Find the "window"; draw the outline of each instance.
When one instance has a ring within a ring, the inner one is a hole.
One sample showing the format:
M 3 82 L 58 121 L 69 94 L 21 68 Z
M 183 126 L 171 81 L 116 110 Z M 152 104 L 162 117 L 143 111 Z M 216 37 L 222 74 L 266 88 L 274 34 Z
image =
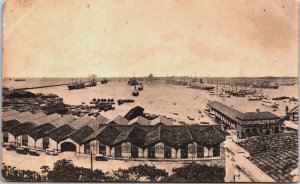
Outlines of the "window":
M 217 144 L 213 146 L 213 157 L 219 157 L 220 155 L 220 144 Z
M 90 149 L 91 151 L 90 146 L 91 148 L 90 144 L 91 143 L 88 143 L 84 144 L 84 154 L 90 154 Z
M 23 134 L 22 137 L 22 145 L 24 146 L 28 146 L 28 134 Z
M 48 148 L 49 148 L 49 137 L 45 136 L 47 137 L 43 137 L 43 148 L 44 150 Z

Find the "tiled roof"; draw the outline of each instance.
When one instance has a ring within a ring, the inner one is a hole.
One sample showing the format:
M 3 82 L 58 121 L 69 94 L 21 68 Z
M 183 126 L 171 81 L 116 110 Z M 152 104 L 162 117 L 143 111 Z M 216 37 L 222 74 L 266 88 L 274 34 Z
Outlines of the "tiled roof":
M 95 130 L 94 133 L 93 133 L 89 135 L 83 140 L 79 143 L 81 144 L 85 144 L 83 143 L 89 142 L 96 139 L 96 137 L 108 126 L 106 125 L 105 125 L 100 128 Z
M 91 117 L 87 116 L 83 117 L 81 117 L 71 122 L 69 125 L 76 129 L 78 129 L 82 127 L 88 123 L 89 122 L 93 120 Z
M 4 122 L 12 120 L 23 117 L 23 116 L 27 116 L 33 114 L 31 112 L 27 111 L 25 112 L 24 112 L 17 114 L 9 116 L 3 117 L 2 118 L 2 122 Z
M 65 116 L 64 116 L 51 122 L 51 124 L 55 126 L 56 127 L 58 127 L 62 125 L 70 123 L 76 119 L 71 115 L 67 115 Z
M 33 121 L 37 126 L 40 125 L 53 121 L 57 119 L 61 118 L 61 115 L 60 115 L 56 113 L 54 114 L 53 114 L 46 116 L 42 118 L 40 118 L 36 120 Z
M 121 132 L 116 128 L 116 126 L 109 125 L 109 126 L 104 127 L 104 129 L 97 135 L 96 135 L 95 139 L 96 139 L 101 142 L 101 143 L 106 145 L 108 146 L 112 146 L 114 142 L 114 141 L 118 136 Z
M 11 128 L 9 129 L 11 130 L 9 130 L 12 135 L 17 136 L 21 135 L 22 134 L 30 132 L 28 131 L 35 127 L 35 124 L 32 122 L 26 122 L 24 123 L 18 124 Z
M 2 113 L 2 117 L 10 116 L 21 113 L 13 109 L 8 109 L 10 110 L 4 111 Z
M 160 141 L 167 145 L 174 148 L 181 148 L 189 143 L 193 140 L 187 126 L 161 126 L 160 135 Z
M 232 120 L 236 122 L 238 121 L 237 117 L 242 116 L 243 113 L 232 108 L 217 101 L 213 101 L 207 104 L 207 105 L 222 113 Z
M 91 127 L 87 125 L 83 127 L 73 133 L 69 136 L 67 136 L 71 138 L 71 139 L 79 144 L 90 135 L 94 133 L 95 131 L 95 129 L 91 128 Z
M 64 124 L 66 125 L 63 125 L 46 133 L 50 138 L 58 142 L 59 142 L 65 139 L 67 136 L 76 131 L 77 130 L 68 124 Z
M 115 139 L 113 143 L 112 144 L 112 145 L 116 145 L 125 141 L 128 141 L 128 137 L 130 133 L 133 128 L 132 126 L 114 126 L 120 133 L 118 135 Z
M 137 124 L 142 125 L 150 125 L 150 123 L 151 121 L 141 116 L 140 116 L 138 117 L 137 117 L 129 121 L 128 124 L 129 125 Z
M 162 116 L 160 116 L 152 120 L 151 121 L 150 125 L 173 125 L 172 121 Z
M 237 142 L 238 145 L 242 147 L 249 152 L 250 156 L 249 160 L 259 167 L 261 170 L 267 174 L 277 182 L 291 182 L 292 180 L 290 175 L 291 171 L 298 167 L 298 132 L 288 132 L 282 133 L 263 136 L 252 137 L 248 139 L 242 140 Z
M 218 144 L 224 141 L 225 141 L 226 138 L 224 134 L 222 134 L 220 130 L 216 127 L 212 126 L 208 127 L 202 126 L 190 126 L 188 127 L 192 136 L 193 140 L 194 141 L 199 144 L 206 147 L 211 147 L 216 144 Z
M 244 120 L 264 120 L 275 119 L 279 119 L 281 118 L 276 115 L 270 112 L 247 112 L 245 113 L 244 113 L 238 117 L 239 119 Z
M 34 139 L 36 140 L 41 138 L 41 137 L 45 136 L 46 132 L 47 132 L 56 128 L 53 124 L 49 123 L 45 123 L 47 124 L 43 124 L 34 128 L 29 131 L 29 135 Z
M 98 129 L 100 124 L 107 124 L 109 121 L 109 119 L 103 116 L 101 116 L 97 118 L 90 124 L 88 125 L 90 126 L 94 129 Z

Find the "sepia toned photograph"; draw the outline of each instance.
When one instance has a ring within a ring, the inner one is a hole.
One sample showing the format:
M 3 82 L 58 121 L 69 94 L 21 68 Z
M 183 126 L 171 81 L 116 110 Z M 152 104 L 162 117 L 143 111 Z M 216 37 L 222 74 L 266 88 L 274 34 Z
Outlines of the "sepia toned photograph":
M 135 183 L 146 182 L 157 183 L 233 183 L 238 182 L 263 183 L 298 183 L 298 47 L 298 0 L 103 0 L 6 0 L 3 4 L 2 45 L 2 73 L 1 154 L 2 164 L 1 181 L 8 182 L 126 182 Z

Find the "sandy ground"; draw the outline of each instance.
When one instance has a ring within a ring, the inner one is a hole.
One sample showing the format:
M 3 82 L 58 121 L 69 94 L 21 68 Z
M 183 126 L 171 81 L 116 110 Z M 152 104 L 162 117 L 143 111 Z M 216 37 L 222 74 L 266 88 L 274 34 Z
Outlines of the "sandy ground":
M 14 151 L 8 151 L 4 148 L 2 151 L 2 163 L 15 167 L 18 169 L 36 171 L 40 172 L 41 166 L 46 165 L 52 169 L 54 164 L 57 160 L 65 158 L 72 160 L 75 165 L 81 167 L 90 168 L 91 164 L 89 156 L 82 156 L 76 155 L 72 152 L 64 152 L 59 154 L 55 156 L 45 154 L 44 152 L 40 152 L 40 156 L 23 155 L 19 154 Z M 157 168 L 164 169 L 171 174 L 174 167 L 179 167 L 184 164 L 180 162 L 171 162 L 137 161 L 129 161 L 119 160 L 97 161 L 93 160 L 93 169 L 100 169 L 104 172 L 111 172 L 112 170 L 116 170 L 120 168 L 127 168 L 135 165 L 144 164 L 155 165 Z

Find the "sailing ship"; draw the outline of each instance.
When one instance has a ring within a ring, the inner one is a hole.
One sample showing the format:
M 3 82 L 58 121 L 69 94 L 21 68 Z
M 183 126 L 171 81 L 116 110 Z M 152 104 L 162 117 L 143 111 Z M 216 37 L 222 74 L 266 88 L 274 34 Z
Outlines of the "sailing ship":
M 96 75 L 92 75 L 91 78 L 93 79 L 89 79 L 89 81 L 87 85 L 85 86 L 88 87 L 92 87 L 97 86 L 97 79 Z
M 278 89 L 279 87 L 280 86 L 276 84 L 268 81 L 260 81 L 262 82 L 257 82 L 253 83 L 253 87 L 255 88 L 259 88 L 274 89 Z

